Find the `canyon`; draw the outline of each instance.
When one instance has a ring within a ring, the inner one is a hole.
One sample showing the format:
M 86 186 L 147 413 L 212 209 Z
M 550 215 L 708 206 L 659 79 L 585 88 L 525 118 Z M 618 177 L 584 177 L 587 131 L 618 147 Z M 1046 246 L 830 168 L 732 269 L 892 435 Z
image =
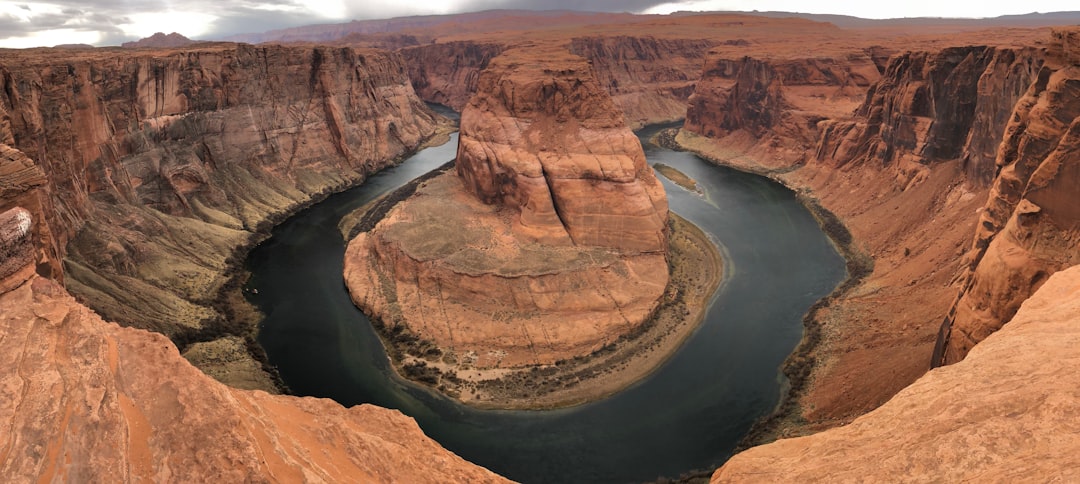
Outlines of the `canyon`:
M 580 231 L 595 215 L 579 204 L 586 190 L 652 175 L 633 154 L 597 175 L 549 176 L 542 148 L 588 153 L 600 138 L 617 140 L 606 154 L 630 152 L 629 127 L 686 118 L 668 141 L 718 163 L 765 175 L 788 186 L 815 212 L 849 262 L 849 279 L 807 314 L 805 338 L 783 369 L 792 386 L 778 413 L 754 430 L 745 445 L 779 441 L 740 453 L 712 477 L 718 481 L 910 475 L 956 480 L 981 475 L 1070 477 L 1074 408 L 1072 355 L 1080 232 L 1076 200 L 1080 70 L 1080 31 L 1074 28 L 982 29 L 939 27 L 932 35 L 875 26 L 844 27 L 806 19 L 716 14 L 675 16 L 569 15 L 560 22 L 510 21 L 502 32 L 482 14 L 464 29 L 414 19 L 387 31 L 402 37 L 354 36 L 327 26 L 324 46 L 211 43 L 175 48 L 0 51 L 0 299 L 8 434 L 0 458 L 5 477 L 252 479 L 335 479 L 349 472 L 375 480 L 496 481 L 498 477 L 445 451 L 395 411 L 229 388 L 208 378 L 179 356 L 182 349 L 210 375 L 216 365 L 242 363 L 244 386 L 277 391 L 253 345 L 254 324 L 236 314 L 238 257 L 283 217 L 392 163 L 447 127 L 421 100 L 464 110 L 457 172 L 424 182 L 416 204 L 436 211 L 447 199 L 497 220 L 529 238 L 512 244 L 588 245 L 570 258 L 643 257 L 620 272 L 646 274 L 650 292 L 633 311 L 646 314 L 663 292 L 666 207 L 649 181 L 640 182 L 619 221 L 628 232 Z M 350 260 L 368 242 L 396 271 L 468 293 L 443 297 L 479 297 L 460 272 L 412 257 L 440 246 L 405 246 L 365 235 L 350 244 Z M 591 337 L 570 345 L 571 353 L 520 351 L 521 340 L 507 342 L 505 361 L 552 362 L 567 354 L 586 354 L 606 340 Z M 423 218 L 450 233 L 465 232 L 448 217 Z M 106 436 L 116 448 L 91 452 L 91 435 Z M 219 435 L 210 451 L 195 448 L 195 435 Z M 403 45 L 395 53 L 367 48 L 374 43 Z M 1053 439 L 1055 447 L 1022 439 L 1022 434 Z M 386 220 L 414 217 L 403 208 Z M 347 280 L 369 273 L 353 268 Z

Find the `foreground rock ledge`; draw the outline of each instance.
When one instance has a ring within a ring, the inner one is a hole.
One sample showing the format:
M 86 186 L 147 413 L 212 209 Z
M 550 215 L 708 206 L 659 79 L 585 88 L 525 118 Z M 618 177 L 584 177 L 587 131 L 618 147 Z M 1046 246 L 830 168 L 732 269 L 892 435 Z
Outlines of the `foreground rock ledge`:
M 183 359 L 170 341 L 162 335 L 106 322 L 67 293 L 57 282 L 33 274 L 31 219 L 27 210 L 16 209 L 0 214 L 0 304 L 0 474 L 5 482 L 478 482 L 505 482 L 502 478 L 455 455 L 424 435 L 414 420 L 398 412 L 368 405 L 345 408 L 330 400 L 270 395 L 264 392 L 233 389 L 211 379 Z
M 481 75 L 478 93 L 463 111 L 456 172 L 427 181 L 413 197 L 399 204 L 370 232 L 353 239 L 346 254 L 346 281 L 355 302 L 376 320 L 404 336 L 433 343 L 429 351 L 447 362 L 483 369 L 544 365 L 593 353 L 642 325 L 656 311 L 668 281 L 667 201 L 661 184 L 647 165 L 642 148 L 605 91 L 598 86 L 586 61 L 565 52 L 512 50 L 495 59 Z
M 782 440 L 738 454 L 714 474 L 712 482 L 915 481 L 955 482 L 990 479 L 1005 481 L 1030 480 L 1071 482 L 1080 478 L 1080 422 L 1075 418 L 1080 409 L 1080 265 L 1052 275 L 1043 287 L 1023 304 L 1013 320 L 973 348 L 964 361 L 928 373 L 880 407 L 848 425 L 806 437 Z

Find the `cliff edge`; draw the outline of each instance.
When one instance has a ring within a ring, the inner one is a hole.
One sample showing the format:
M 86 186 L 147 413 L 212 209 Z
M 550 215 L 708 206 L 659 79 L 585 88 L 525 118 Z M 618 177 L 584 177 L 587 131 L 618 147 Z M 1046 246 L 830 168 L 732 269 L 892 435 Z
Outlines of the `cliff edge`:
M 35 275 L 33 225 L 29 211 L 16 208 L 0 214 L 0 423 L 0 474 L 8 481 L 130 482 L 134 481 L 235 482 L 359 481 L 374 482 L 506 482 L 501 478 L 452 454 L 424 435 L 413 420 L 395 411 L 364 404 L 347 409 L 327 399 L 286 397 L 231 388 L 211 379 L 189 364 L 165 336 L 109 323 L 77 302 L 57 282 Z
M 737 454 L 713 475 L 712 482 L 917 481 L 1015 480 L 1068 481 L 1080 480 L 1080 425 L 1074 416 L 1080 411 L 1080 265 L 1052 275 L 1003 328 L 976 345 L 962 362 L 930 371 L 879 408 L 844 426 L 806 437 L 785 439 Z

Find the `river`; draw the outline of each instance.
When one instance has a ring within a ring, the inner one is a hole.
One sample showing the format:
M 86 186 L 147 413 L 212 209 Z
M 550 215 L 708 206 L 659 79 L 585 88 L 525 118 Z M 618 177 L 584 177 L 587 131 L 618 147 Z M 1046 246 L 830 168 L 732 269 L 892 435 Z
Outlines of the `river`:
M 272 237 L 251 252 L 246 264 L 252 275 L 247 287 L 259 290 L 248 298 L 266 314 L 258 339 L 294 394 L 333 398 L 345 406 L 366 403 L 398 409 L 416 419 L 426 434 L 464 458 L 520 482 L 642 482 L 722 465 L 753 422 L 776 406 L 784 383 L 779 367 L 802 337 L 802 316 L 814 302 L 830 292 L 845 276 L 844 262 L 805 207 L 798 202 L 791 191 L 765 178 L 713 165 L 691 154 L 645 145 L 649 163 L 664 162 L 695 179 L 705 196 L 694 195 L 662 178 L 672 210 L 698 225 L 718 242 L 725 260 L 725 281 L 715 295 L 704 322 L 670 360 L 648 378 L 608 398 L 578 407 L 545 411 L 474 410 L 395 377 L 379 340 L 365 316 L 353 305 L 343 284 L 342 267 L 345 244 L 336 226 L 341 217 L 374 198 L 454 158 L 457 134 L 446 144 L 421 151 L 398 166 L 373 175 L 364 185 L 333 196 L 299 213 L 275 228 Z M 658 127 L 639 132 L 644 142 Z

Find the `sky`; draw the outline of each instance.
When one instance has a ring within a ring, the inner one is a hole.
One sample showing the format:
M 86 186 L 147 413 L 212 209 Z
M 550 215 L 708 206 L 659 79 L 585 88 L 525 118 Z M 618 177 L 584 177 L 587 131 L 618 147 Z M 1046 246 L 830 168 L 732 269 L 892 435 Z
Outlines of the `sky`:
M 149 36 L 156 32 L 178 32 L 190 38 L 210 40 L 240 33 L 250 33 L 303 25 L 415 15 L 445 14 L 492 9 L 555 9 L 666 14 L 675 11 L 780 11 L 841 14 L 869 18 L 925 17 L 991 17 L 1010 14 L 1080 10 L 1076 0 L 994 0 L 972 1 L 922 0 L 678 0 L 442 0 L 435 1 L 329 0 L 50 0 L 36 1 L 0 0 L 0 48 L 21 48 L 67 44 L 114 45 Z

